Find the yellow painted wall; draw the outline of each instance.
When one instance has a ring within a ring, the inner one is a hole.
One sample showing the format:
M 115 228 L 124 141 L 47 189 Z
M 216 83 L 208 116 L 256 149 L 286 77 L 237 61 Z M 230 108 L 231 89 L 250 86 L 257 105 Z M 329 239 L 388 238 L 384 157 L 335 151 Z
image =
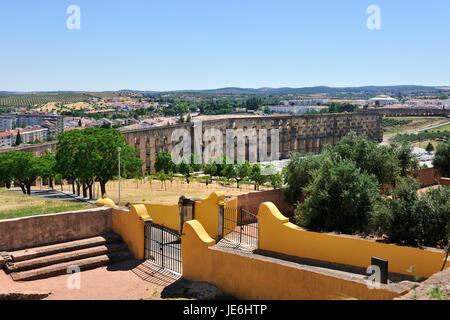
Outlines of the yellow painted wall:
M 225 199 L 225 194 L 222 192 L 214 192 L 206 199 L 201 200 L 195 202 L 195 219 L 201 222 L 209 236 L 215 239 L 218 234 L 219 216 L 218 211 L 218 207 L 220 203 L 224 203 Z
M 159 225 L 162 225 L 170 229 L 174 230 L 179 231 L 180 227 L 179 208 L 178 204 L 171 205 L 149 204 L 145 204 L 147 211 L 153 222 Z
M 150 218 L 144 205 L 132 205 L 129 210 L 125 210 L 113 209 L 112 215 L 113 231 L 121 236 L 128 245 L 130 251 L 134 254 L 135 258 L 140 260 L 144 259 L 144 221 Z
M 205 281 L 213 284 L 222 290 L 240 299 L 349 299 L 353 298 L 360 299 L 391 299 L 404 293 L 391 291 L 385 288 L 370 290 L 362 279 L 345 279 L 287 263 L 267 261 L 267 258 L 236 254 L 211 248 L 215 243 L 200 222 L 196 220 L 185 222 L 183 229 L 182 242 L 183 268 L 183 278 L 198 281 Z
M 265 202 L 260 205 L 258 216 L 259 222 L 259 239 L 260 249 L 300 257 L 332 262 L 367 268 L 371 263 L 372 256 L 388 260 L 390 272 L 410 275 L 407 270 L 414 265 L 416 274 L 422 277 L 428 277 L 441 270 L 445 257 L 445 252 L 437 250 L 425 250 L 382 243 L 346 236 L 312 232 L 307 231 L 289 222 L 289 219 L 283 216 L 272 202 Z M 450 267 L 449 262 L 446 267 Z

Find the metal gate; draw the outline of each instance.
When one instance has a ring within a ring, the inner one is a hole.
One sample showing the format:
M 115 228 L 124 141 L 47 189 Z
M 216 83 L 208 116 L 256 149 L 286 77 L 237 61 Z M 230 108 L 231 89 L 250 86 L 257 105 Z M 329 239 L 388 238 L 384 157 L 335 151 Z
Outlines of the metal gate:
M 259 223 L 256 215 L 242 208 L 220 208 L 220 213 L 222 222 L 221 224 L 220 237 L 227 243 L 238 249 L 252 250 L 258 248 L 259 234 Z
M 178 232 L 163 226 L 155 224 L 151 221 L 145 221 L 145 259 L 161 267 L 182 275 L 181 235 Z

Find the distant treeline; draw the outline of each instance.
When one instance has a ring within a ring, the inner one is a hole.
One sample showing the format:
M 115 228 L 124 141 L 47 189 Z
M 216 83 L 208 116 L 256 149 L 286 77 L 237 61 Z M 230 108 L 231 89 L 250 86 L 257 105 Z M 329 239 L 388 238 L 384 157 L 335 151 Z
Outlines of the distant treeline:
M 412 122 L 412 120 L 401 120 L 390 118 L 383 118 L 382 122 L 382 126 L 385 127 L 400 125 L 403 125 L 408 124 Z
M 424 132 L 420 132 L 417 134 L 401 134 L 397 135 L 394 137 L 394 141 L 398 142 L 409 141 L 407 142 L 418 141 L 431 140 L 440 139 L 444 139 L 448 140 L 450 137 L 450 133 L 449 131 L 439 132 L 434 132 L 422 131 Z

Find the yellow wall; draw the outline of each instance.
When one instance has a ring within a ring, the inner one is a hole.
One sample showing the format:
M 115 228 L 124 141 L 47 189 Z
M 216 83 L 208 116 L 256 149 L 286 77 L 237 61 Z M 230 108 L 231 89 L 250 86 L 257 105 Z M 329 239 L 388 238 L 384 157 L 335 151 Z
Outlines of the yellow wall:
M 211 248 L 215 243 L 200 222 L 196 220 L 185 222 L 183 229 L 182 242 L 183 268 L 183 278 L 198 281 L 205 281 L 213 284 L 222 290 L 240 299 L 349 299 L 353 298 L 360 299 L 391 299 L 404 293 L 400 291 L 396 292 L 384 288 L 378 289 L 369 289 L 363 280 L 337 277 L 291 263 L 281 263 L 269 258 L 235 254 L 227 251 Z
M 134 205 L 130 207 L 129 211 L 125 210 L 113 209 L 112 215 L 113 231 L 121 236 L 128 245 L 130 251 L 134 254 L 135 258 L 140 260 L 144 259 L 144 221 L 150 218 L 144 205 Z
M 389 271 L 404 274 L 410 274 L 407 270 L 414 265 L 416 274 L 423 277 L 428 277 L 441 270 L 445 257 L 445 252 L 437 250 L 425 250 L 382 243 L 345 236 L 311 232 L 305 230 L 289 222 L 289 219 L 283 216 L 272 202 L 265 202 L 260 205 L 258 216 L 259 222 L 259 239 L 260 249 L 294 256 L 345 264 L 367 268 L 371 263 L 371 256 L 389 260 Z M 450 266 L 448 262 L 446 267 Z
M 149 215 L 155 224 L 162 225 L 170 229 L 174 230 L 179 231 L 180 227 L 179 208 L 178 204 L 170 205 L 149 204 L 145 204 L 145 206 Z
M 219 218 L 218 209 L 219 204 L 225 202 L 225 194 L 222 192 L 214 192 L 206 199 L 201 200 L 195 202 L 195 219 L 201 222 L 209 236 L 215 239 L 217 237 L 218 233 Z

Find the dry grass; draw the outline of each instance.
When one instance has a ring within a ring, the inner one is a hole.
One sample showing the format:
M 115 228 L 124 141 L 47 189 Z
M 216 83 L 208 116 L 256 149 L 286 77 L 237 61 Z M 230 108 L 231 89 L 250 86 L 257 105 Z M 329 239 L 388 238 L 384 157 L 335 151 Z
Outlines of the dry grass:
M 65 110 L 79 110 L 86 109 L 93 110 L 93 106 L 85 102 L 69 103 L 62 103 L 64 104 L 64 108 L 57 107 L 56 104 L 61 104 L 57 102 L 51 102 L 38 109 L 38 111 L 43 112 L 51 112 L 54 110 L 62 111 Z
M 154 180 L 150 183 L 147 181 L 121 180 L 121 201 L 138 202 L 144 201 L 157 204 L 174 204 L 178 203 L 179 197 L 183 195 L 189 197 L 207 198 L 213 191 L 222 191 L 228 196 L 244 194 L 251 192 L 255 192 L 253 185 L 241 185 L 241 189 L 237 189 L 235 184 L 227 187 L 214 183 L 207 186 L 203 183 L 195 182 L 191 182 L 188 184 L 184 181 L 176 180 L 171 183 L 166 181 L 165 186 L 160 181 Z M 118 201 L 118 181 L 112 181 L 107 184 L 107 196 L 116 202 Z M 71 185 L 66 185 L 63 187 L 65 191 L 71 191 Z M 98 183 L 95 187 L 100 195 L 100 188 Z M 261 191 L 269 188 L 260 187 Z M 56 186 L 55 189 L 60 190 L 60 186 Z
M 410 123 L 402 125 L 390 126 L 383 129 L 384 133 L 383 134 L 385 138 L 398 134 L 403 134 L 412 132 L 429 127 L 441 124 L 448 122 L 448 119 L 443 117 L 396 117 L 392 119 L 401 120 L 412 120 Z
M 85 203 L 54 200 L 47 199 L 39 197 L 31 196 L 12 192 L 4 189 L 0 189 L 0 220 L 27 216 L 62 212 L 73 211 L 89 208 L 93 208 L 94 206 Z

